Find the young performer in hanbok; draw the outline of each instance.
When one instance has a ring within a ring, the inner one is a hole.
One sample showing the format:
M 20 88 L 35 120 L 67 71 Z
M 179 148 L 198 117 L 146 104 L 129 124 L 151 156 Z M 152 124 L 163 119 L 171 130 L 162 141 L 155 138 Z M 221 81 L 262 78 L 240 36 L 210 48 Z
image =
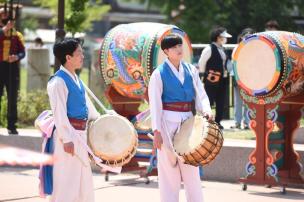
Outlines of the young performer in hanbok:
M 152 127 L 154 135 L 154 147 L 157 148 L 158 168 L 158 176 L 161 202 L 179 202 L 179 191 L 183 181 L 188 202 L 203 202 L 203 197 L 201 183 L 199 173 L 199 167 L 183 164 L 181 160 L 177 158 L 173 151 L 172 139 L 183 121 L 193 116 L 192 107 L 207 116 L 211 120 L 213 118 L 208 97 L 199 78 L 198 72 L 196 68 L 190 64 L 182 61 L 183 55 L 183 49 L 182 38 L 176 35 L 170 34 L 161 41 L 161 48 L 168 57 L 165 62 L 155 69 L 151 76 L 149 84 L 149 100 L 152 122 Z M 195 88 L 196 87 L 200 95 L 196 95 Z
M 87 150 L 84 148 L 87 141 L 86 133 L 88 120 L 95 120 L 100 116 L 92 103 L 86 93 L 82 82 L 74 71 L 82 67 L 84 57 L 82 48 L 78 40 L 71 38 L 67 38 L 60 42 L 55 44 L 53 50 L 55 57 L 59 60 L 62 65 L 58 71 L 53 76 L 48 83 L 47 90 L 56 128 L 54 134 L 54 156 L 56 160 L 53 167 L 53 186 L 50 201 L 55 202 L 94 202 L 94 195 L 92 174 Z

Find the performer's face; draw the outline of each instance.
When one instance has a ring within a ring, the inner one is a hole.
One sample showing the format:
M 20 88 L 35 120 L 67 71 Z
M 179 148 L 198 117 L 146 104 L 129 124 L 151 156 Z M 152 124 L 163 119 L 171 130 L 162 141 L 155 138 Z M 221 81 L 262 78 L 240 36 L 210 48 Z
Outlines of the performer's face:
M 167 55 L 170 60 L 179 61 L 182 59 L 183 55 L 183 46 L 182 44 L 178 44 L 168 49 L 165 49 L 164 51 L 166 55 Z
M 67 62 L 70 62 L 72 66 L 76 69 L 80 69 L 82 67 L 84 58 L 83 51 L 80 45 L 79 45 L 77 49 L 74 51 L 72 56 L 67 55 Z

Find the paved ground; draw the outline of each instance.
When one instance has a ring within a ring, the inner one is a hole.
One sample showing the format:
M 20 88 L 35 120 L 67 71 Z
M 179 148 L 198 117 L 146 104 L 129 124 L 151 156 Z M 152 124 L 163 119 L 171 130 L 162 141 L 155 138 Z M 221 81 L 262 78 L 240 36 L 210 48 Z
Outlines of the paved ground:
M 151 183 L 146 185 L 144 179 L 140 179 L 136 173 L 110 176 L 110 182 L 105 182 L 103 174 L 94 173 L 94 179 L 96 202 L 159 202 L 159 193 L 157 187 L 157 177 L 151 177 Z M 279 187 L 269 188 L 258 186 L 248 185 L 248 191 L 241 191 L 241 184 L 236 184 L 204 181 L 202 183 L 202 187 L 204 194 L 204 198 L 206 202 L 259 202 L 279 202 L 304 201 L 304 189 L 295 189 L 287 188 L 287 195 L 281 195 Z M 49 201 L 46 199 L 42 199 L 38 197 L 38 169 L 24 168 L 0 167 L 0 202 L 8 202 L 12 201 L 21 202 L 40 202 Z M 37 130 L 31 129 L 20 129 L 19 131 L 21 136 L 34 136 L 36 137 L 40 135 Z M 233 121 L 227 121 L 223 122 L 225 129 L 229 129 L 232 124 L 233 126 Z M 224 144 L 235 144 L 240 145 L 240 140 L 229 140 Z M 180 197 L 180 202 L 186 202 L 184 190 L 181 190 Z M 0 134 L 7 135 L 6 129 L 0 127 Z M 254 148 L 255 141 L 246 141 L 246 145 L 252 144 Z
M 157 177 L 151 177 L 151 183 L 146 186 L 144 179 L 139 179 L 135 172 L 135 174 L 126 174 L 111 176 L 109 182 L 105 182 L 103 174 L 94 174 L 95 194 L 96 202 L 159 202 L 159 195 L 157 187 Z M 260 186 L 253 186 L 249 185 L 246 192 L 241 190 L 241 186 L 237 184 L 214 182 L 202 182 L 202 187 L 204 194 L 204 198 L 206 202 L 210 201 L 215 202 L 225 201 L 226 202 L 276 202 L 280 201 L 285 202 L 304 201 L 304 189 L 294 189 L 288 188 L 286 196 L 281 194 L 279 188 L 267 188 Z M 10 168 L 0 167 L 0 202 L 8 202 L 12 201 L 21 202 L 40 202 L 49 201 L 46 199 L 38 198 L 38 181 L 37 177 L 38 173 L 38 169 L 28 168 Z M 186 202 L 183 189 L 180 194 L 180 202 Z

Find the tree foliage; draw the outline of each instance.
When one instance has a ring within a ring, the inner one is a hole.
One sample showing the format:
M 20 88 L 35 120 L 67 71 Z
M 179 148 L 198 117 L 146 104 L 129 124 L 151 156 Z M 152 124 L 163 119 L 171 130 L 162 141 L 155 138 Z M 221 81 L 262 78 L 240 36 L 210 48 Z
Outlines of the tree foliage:
M 293 17 L 295 14 L 304 17 L 304 0 L 282 0 L 278 1 L 272 0 L 138 0 L 141 1 L 149 1 L 149 5 L 162 5 L 162 11 L 167 17 L 167 23 L 175 24 L 187 32 L 194 43 L 209 43 L 209 31 L 215 26 L 220 25 L 226 27 L 230 33 L 234 34 L 234 40 L 236 40 L 236 36 L 243 28 L 250 27 L 258 31 L 264 31 L 264 26 L 266 22 L 272 19 L 277 20 L 280 25 L 280 29 L 283 30 L 295 32 L 304 31 L 295 25 Z
M 97 1 L 83 0 L 65 0 L 65 27 L 66 31 L 70 32 L 74 35 L 77 32 L 82 32 L 86 30 L 90 30 L 92 26 L 92 22 L 95 20 L 100 20 L 104 14 L 105 14 L 110 10 L 110 6 L 106 5 L 100 5 L 100 1 L 96 0 Z M 57 21 L 57 14 L 58 0 L 34 0 L 35 3 L 43 7 L 50 8 L 54 14 L 55 18 L 51 19 L 51 23 L 55 24 Z

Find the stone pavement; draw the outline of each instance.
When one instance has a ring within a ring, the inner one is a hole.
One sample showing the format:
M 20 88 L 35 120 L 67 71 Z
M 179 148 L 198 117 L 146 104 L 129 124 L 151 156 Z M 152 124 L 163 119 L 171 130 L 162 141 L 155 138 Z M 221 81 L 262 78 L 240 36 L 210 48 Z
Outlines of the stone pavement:
M 144 179 L 140 179 L 136 173 L 130 174 L 125 173 L 121 175 L 110 176 L 110 181 L 106 182 L 102 174 L 94 174 L 94 181 L 96 202 L 159 202 L 159 193 L 157 187 L 157 177 L 151 177 L 151 183 L 146 185 Z M 304 189 L 294 189 L 288 188 L 286 196 L 281 194 L 279 188 L 268 188 L 261 186 L 254 186 L 249 185 L 247 191 L 242 191 L 239 184 L 204 181 L 202 183 L 202 187 L 204 194 L 204 198 L 206 202 L 219 202 L 223 201 L 228 202 L 279 202 L 277 201 L 287 202 L 304 201 Z M 44 202 L 49 200 L 38 197 L 38 169 L 32 168 L 22 168 L 0 167 L 0 202 L 9 202 L 13 201 L 18 202 Z M 180 202 L 186 202 L 184 190 L 180 191 Z

